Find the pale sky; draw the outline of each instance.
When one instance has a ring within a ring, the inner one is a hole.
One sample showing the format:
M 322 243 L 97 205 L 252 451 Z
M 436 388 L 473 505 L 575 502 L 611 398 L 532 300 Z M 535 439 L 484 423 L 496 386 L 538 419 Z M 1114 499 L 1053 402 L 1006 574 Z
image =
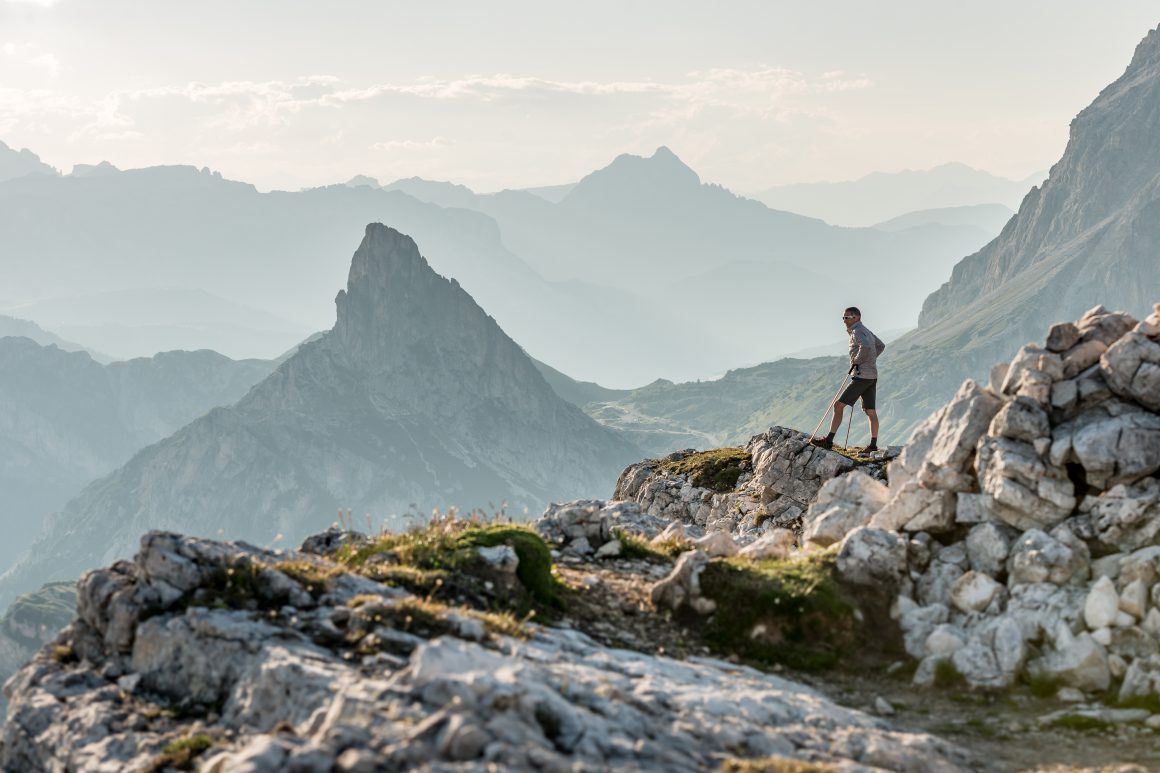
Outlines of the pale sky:
M 677 2 L 504 0 L 455 2 L 184 0 L 0 0 L 0 141 L 31 149 L 57 168 L 107 160 L 122 168 L 178 163 L 207 166 L 265 189 L 326 184 L 364 173 L 388 182 L 412 175 L 457 181 L 481 191 L 570 182 L 625 152 L 648 154 L 666 144 L 706 179 L 743 193 L 791 182 L 852 179 L 870 172 L 926 168 L 953 160 L 1015 179 L 1049 167 L 1062 154 L 1071 118 L 1124 70 L 1138 41 L 1160 21 L 1160 7 L 1152 0 L 1012 0 L 866 2 Z

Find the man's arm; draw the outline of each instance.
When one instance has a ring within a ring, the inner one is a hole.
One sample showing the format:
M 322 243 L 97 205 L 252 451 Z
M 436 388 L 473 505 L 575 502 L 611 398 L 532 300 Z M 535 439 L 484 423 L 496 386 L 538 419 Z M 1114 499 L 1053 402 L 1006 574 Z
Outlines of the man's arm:
M 883 342 L 875 335 L 874 338 L 874 343 L 876 351 L 876 356 L 880 356 L 886 347 L 885 343 Z

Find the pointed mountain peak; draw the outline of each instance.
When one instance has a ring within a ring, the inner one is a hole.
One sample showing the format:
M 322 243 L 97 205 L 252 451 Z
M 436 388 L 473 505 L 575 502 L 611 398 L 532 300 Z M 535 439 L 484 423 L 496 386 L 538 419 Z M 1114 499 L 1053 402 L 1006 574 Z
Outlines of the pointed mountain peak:
M 620 155 L 609 165 L 588 175 L 580 181 L 563 201 L 570 204 L 597 199 L 615 200 L 619 198 L 635 198 L 643 194 L 660 195 L 679 189 L 697 188 L 701 183 L 700 176 L 683 162 L 667 146 L 660 146 L 649 158 L 625 153 Z
M 405 350 L 418 344 L 428 345 L 481 335 L 502 334 L 496 324 L 455 281 L 444 278 L 432 269 L 412 238 L 379 222 L 366 226 L 365 236 L 352 259 L 347 288 L 336 296 L 337 316 L 334 332 L 336 344 L 357 361 L 367 361 L 380 365 L 396 360 Z

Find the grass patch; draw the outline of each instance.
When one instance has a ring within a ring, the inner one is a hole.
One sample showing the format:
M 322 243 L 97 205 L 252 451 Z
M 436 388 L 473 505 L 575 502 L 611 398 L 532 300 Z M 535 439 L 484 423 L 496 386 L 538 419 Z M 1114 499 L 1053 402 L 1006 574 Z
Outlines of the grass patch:
M 724 762 L 721 767 L 722 773 L 837 773 L 838 769 L 827 763 L 811 762 L 782 757 L 772 757 L 753 759 L 731 759 Z
M 1037 698 L 1044 699 L 1053 698 L 1057 693 L 1062 684 L 1057 678 L 1041 674 L 1031 675 L 1028 679 L 1028 686 L 1031 694 Z
M 941 689 L 962 689 L 967 686 L 967 682 L 965 678 L 949 658 L 936 662 L 934 670 L 934 676 L 933 683 L 934 687 Z
M 1075 714 L 1055 718 L 1050 724 L 1051 727 L 1068 730 L 1089 732 L 1094 731 L 1105 731 L 1113 727 L 1113 724 L 1098 718 Z
M 285 574 L 307 589 L 313 595 L 320 595 L 326 592 L 329 580 L 342 575 L 344 571 L 339 567 L 328 562 L 314 561 L 307 559 L 296 559 L 277 562 L 273 568 Z
M 341 548 L 335 555 L 336 562 L 349 570 L 388 584 L 400 586 L 419 594 L 446 597 L 464 590 L 474 574 L 487 574 L 478 555 L 478 548 L 511 545 L 519 560 L 516 576 L 530 600 L 515 600 L 515 606 L 523 611 L 533 606 L 549 609 L 563 608 L 562 585 L 553 573 L 550 547 L 532 528 L 506 523 L 480 524 L 476 522 L 447 519 L 404 532 L 385 534 L 366 544 Z
M 1137 709 L 1145 709 L 1154 714 L 1160 713 L 1160 695 L 1151 694 L 1128 697 L 1121 701 L 1117 700 L 1107 702 L 1113 703 L 1120 708 Z
M 183 601 L 185 606 L 203 606 L 228 609 L 257 610 L 259 604 L 260 586 L 259 575 L 265 568 L 262 564 L 247 557 L 243 556 L 234 560 L 222 562 L 211 572 L 206 575 L 202 585 L 186 595 Z
M 162 753 L 153 759 L 144 770 L 148 773 L 160 773 L 167 770 L 193 770 L 195 759 L 213 746 L 213 741 L 209 736 L 202 734 L 197 734 L 174 740 L 163 749 Z
M 628 559 L 640 559 L 666 563 L 688 550 L 692 549 L 692 544 L 690 540 L 677 537 L 668 538 L 655 544 L 642 536 L 622 530 L 615 530 L 612 535 L 621 542 L 621 550 L 620 557 Z
M 853 607 L 841 596 L 834 578 L 834 552 L 826 551 L 786 560 L 754 561 L 738 558 L 714 561 L 707 565 L 700 579 L 703 594 L 717 603 L 717 610 L 704 624 L 703 637 L 720 649 L 762 662 L 783 664 L 799 670 L 821 670 L 834 665 L 844 652 L 858 649 Z
M 539 604 L 552 608 L 562 608 L 561 584 L 552 571 L 552 561 L 550 549 L 545 541 L 530 527 L 505 524 L 494 524 L 488 526 L 468 528 L 460 537 L 460 545 L 479 547 L 493 547 L 504 544 L 512 546 L 520 560 L 516 575 L 524 587 Z
M 751 459 L 749 454 L 744 448 L 730 447 L 694 453 L 680 459 L 670 460 L 661 460 L 657 466 L 664 473 L 686 475 L 692 485 L 723 493 L 734 489 L 741 474 L 751 468 Z

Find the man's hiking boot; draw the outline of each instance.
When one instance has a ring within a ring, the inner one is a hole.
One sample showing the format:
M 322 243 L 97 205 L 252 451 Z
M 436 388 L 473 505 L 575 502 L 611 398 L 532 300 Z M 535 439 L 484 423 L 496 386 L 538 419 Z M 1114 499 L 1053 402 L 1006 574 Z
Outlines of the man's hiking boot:
M 824 437 L 813 437 L 808 441 L 811 445 L 832 451 L 833 443 L 831 439 Z

